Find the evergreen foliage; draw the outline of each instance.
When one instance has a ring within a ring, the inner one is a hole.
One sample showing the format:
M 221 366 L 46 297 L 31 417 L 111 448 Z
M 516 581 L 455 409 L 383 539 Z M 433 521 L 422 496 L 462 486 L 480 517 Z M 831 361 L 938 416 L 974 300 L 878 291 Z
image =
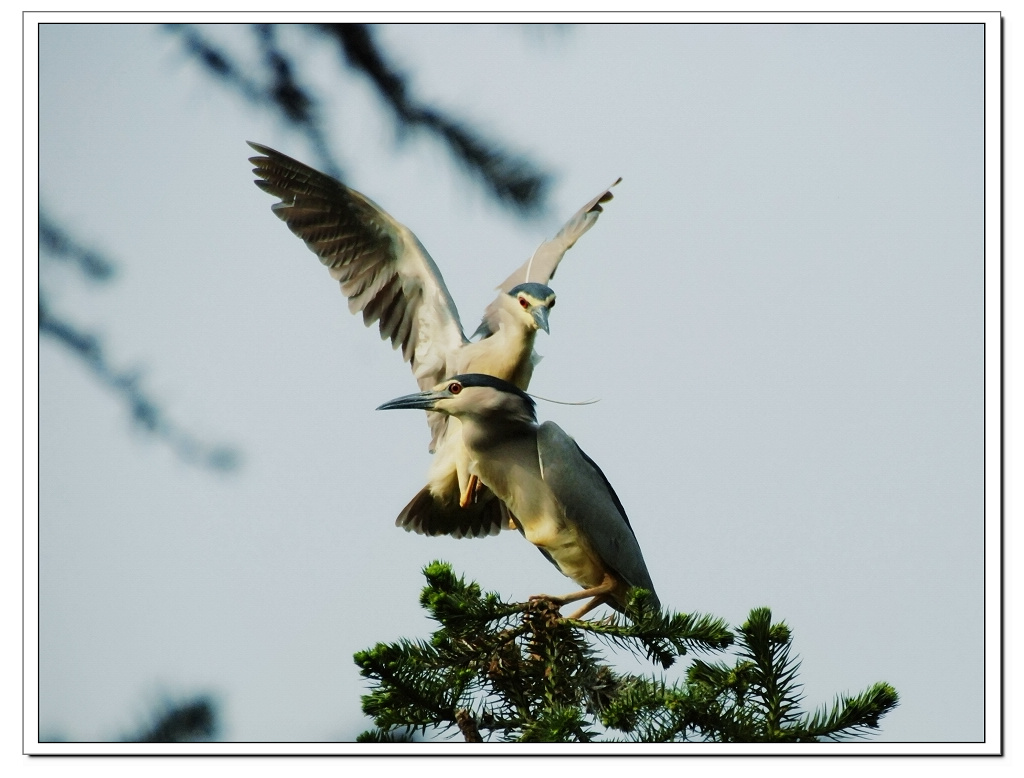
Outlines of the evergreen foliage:
M 839 695 L 832 706 L 809 715 L 800 711 L 799 663 L 791 655 L 792 633 L 783 622 L 773 623 L 769 608 L 756 608 L 734 636 L 723 620 L 704 615 L 653 611 L 646 591 L 634 589 L 627 612 L 599 621 L 563 619 L 557 607 L 544 599 L 512 604 L 455 575 L 448 564 L 436 561 L 423 569 L 427 582 L 419 602 L 441 626 L 427 641 L 401 640 L 356 653 L 355 660 L 363 676 L 371 680 L 371 692 L 363 697 L 363 710 L 377 726 L 359 737 L 361 742 L 409 741 L 414 732 L 460 734 L 468 742 L 583 742 L 615 740 L 638 742 L 809 742 L 861 737 L 878 728 L 880 718 L 898 704 L 898 695 L 890 685 L 879 682 L 858 696 Z M 595 642 L 626 649 L 667 669 L 688 652 L 724 652 L 736 643 L 733 663 L 693 659 L 682 681 L 620 673 L 607 664 Z

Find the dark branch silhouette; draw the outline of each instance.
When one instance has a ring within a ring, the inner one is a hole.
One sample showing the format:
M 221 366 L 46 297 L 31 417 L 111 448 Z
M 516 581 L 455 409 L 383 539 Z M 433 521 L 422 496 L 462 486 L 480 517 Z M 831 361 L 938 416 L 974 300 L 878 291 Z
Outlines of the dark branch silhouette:
M 79 243 L 51 219 L 48 214 L 40 210 L 39 217 L 39 231 L 40 249 L 55 259 L 71 262 L 89 279 L 102 282 L 110 280 L 116 272 L 114 264 L 97 252 Z
M 39 294 L 39 335 L 53 339 L 80 359 L 104 385 L 115 391 L 127 403 L 132 420 L 141 429 L 163 440 L 185 461 L 219 471 L 235 470 L 240 464 L 240 454 L 231 447 L 204 443 L 165 416 L 156 402 L 147 395 L 140 386 L 141 376 L 135 372 L 116 369 L 111 363 L 98 336 L 80 328 L 53 310 L 40 283 Z M 46 213 L 40 211 L 40 260 L 51 258 L 72 263 L 90 280 L 107 283 L 114 275 L 116 265 L 96 250 L 89 248 L 58 226 Z
M 306 137 L 327 172 L 336 177 L 342 177 L 341 168 L 328 148 L 319 116 L 319 101 L 308 89 L 301 86 L 294 78 L 294 67 L 290 58 L 277 44 L 276 25 L 251 25 L 261 57 L 263 81 L 246 75 L 247 68 L 239 64 L 224 50 L 204 35 L 193 24 L 165 24 L 163 29 L 179 37 L 187 55 L 199 63 L 210 76 L 257 107 L 269 109 Z
M 525 157 L 506 150 L 500 143 L 486 138 L 466 122 L 412 98 L 409 77 L 397 69 L 377 41 L 372 27 L 364 24 L 312 24 L 299 27 L 316 41 L 324 42 L 336 49 L 341 63 L 370 82 L 393 119 L 398 139 L 419 130 L 438 140 L 465 172 L 482 184 L 492 196 L 521 215 L 537 215 L 544 211 L 551 177 Z M 163 28 L 179 37 L 186 53 L 224 86 L 236 92 L 252 104 L 268 110 L 307 138 L 326 172 L 341 179 L 341 167 L 328 148 L 322 122 L 322 101 L 311 87 L 300 84 L 294 76 L 299 55 L 287 51 L 278 41 L 276 25 L 252 25 L 262 57 L 258 70 L 251 78 L 233 56 L 192 25 L 170 24 Z
M 217 720 L 216 707 L 212 699 L 206 696 L 198 696 L 181 702 L 165 702 L 155 714 L 155 720 L 149 725 L 138 732 L 121 738 L 121 742 L 160 743 L 178 743 L 211 741 L 215 739 L 219 729 Z
M 323 24 L 315 26 L 336 42 L 349 66 L 366 76 L 392 111 L 399 130 L 423 129 L 443 140 L 453 157 L 468 171 L 478 176 L 496 197 L 524 213 L 538 212 L 542 208 L 550 178 L 537 170 L 531 162 L 501 149 L 472 130 L 464 123 L 448 116 L 434 108 L 417 103 L 409 95 L 408 78 L 390 65 L 376 41 L 371 27 L 359 24 Z

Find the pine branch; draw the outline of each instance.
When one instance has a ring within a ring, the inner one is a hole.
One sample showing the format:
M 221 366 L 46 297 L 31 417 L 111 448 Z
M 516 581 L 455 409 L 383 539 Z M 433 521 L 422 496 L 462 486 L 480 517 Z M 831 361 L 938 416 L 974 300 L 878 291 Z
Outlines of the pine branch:
M 469 711 L 463 708 L 456 711 L 455 719 L 456 723 L 466 742 L 483 742 L 475 719 Z
M 668 685 L 663 679 L 616 673 L 603 659 L 592 640 L 640 653 L 666 667 L 689 651 L 720 652 L 729 647 L 734 637 L 722 620 L 707 616 L 659 612 L 652 609 L 649 593 L 635 589 L 625 613 L 602 621 L 568 620 L 547 600 L 508 603 L 457 576 L 447 564 L 435 561 L 423 569 L 427 582 L 419 600 L 439 626 L 428 642 L 401 641 L 355 655 L 363 675 L 376 683 L 370 694 L 363 696 L 363 708 L 379 729 L 365 737 L 384 738 L 403 728 L 459 733 L 468 741 L 587 742 L 618 733 L 635 742 L 711 741 L 716 742 L 800 742 L 862 735 L 896 704 L 896 692 L 886 684 L 877 684 L 859 697 L 839 697 L 833 709 L 809 717 L 799 714 L 798 662 L 790 657 L 792 635 L 784 623 L 772 624 L 768 608 L 755 609 L 738 632 L 737 660 L 732 664 L 694 659 L 683 681 Z
M 519 740 L 523 742 L 592 742 L 598 734 L 587 726 L 587 722 L 579 709 L 573 706 L 550 705 L 540 710 L 535 720 L 526 722 Z
M 365 731 L 356 737 L 356 742 L 375 743 L 413 742 L 414 738 L 411 732 L 394 730 L 387 732 L 375 728 Z
M 733 636 L 724 621 L 707 615 L 660 612 L 651 606 L 650 593 L 640 589 L 634 589 L 630 595 L 630 602 L 627 612 L 630 622 L 618 615 L 605 622 L 581 621 L 571 622 L 577 628 L 596 635 L 621 641 L 632 650 L 635 643 L 642 647 L 647 658 L 658 661 L 665 670 L 689 650 L 710 651 L 723 649 L 732 644 Z
M 804 718 L 800 725 L 810 736 L 819 739 L 839 740 L 845 737 L 866 737 L 870 730 L 877 730 L 879 726 L 879 719 L 898 705 L 899 697 L 895 689 L 886 683 L 877 683 L 865 692 L 857 696 L 838 695 L 831 710 L 820 709 L 813 716 Z
M 755 705 L 763 715 L 764 731 L 760 736 L 767 740 L 787 739 L 784 732 L 797 720 L 797 711 L 801 700 L 800 687 L 795 681 L 800 663 L 790 658 L 791 632 L 784 623 L 772 624 L 770 608 L 758 608 L 751 611 L 747 621 L 738 630 L 739 635 L 740 657 L 751 664 L 745 668 L 748 672 L 748 687 L 752 693 L 750 704 Z
M 399 641 L 396 645 L 379 644 L 372 649 L 355 654 L 356 664 L 360 666 L 362 675 L 378 682 L 376 690 L 363 698 L 363 711 L 375 718 L 375 723 L 385 732 L 400 726 L 425 730 L 429 727 L 445 728 L 456 724 L 456 713 L 464 694 L 465 687 L 471 672 L 445 661 L 441 653 L 432 646 L 421 642 Z

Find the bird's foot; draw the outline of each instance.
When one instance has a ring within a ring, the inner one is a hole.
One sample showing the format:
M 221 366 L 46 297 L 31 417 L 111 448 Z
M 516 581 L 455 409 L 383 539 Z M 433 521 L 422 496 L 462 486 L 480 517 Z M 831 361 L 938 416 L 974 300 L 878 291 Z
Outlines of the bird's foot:
M 599 595 L 593 597 L 579 609 L 569 616 L 560 616 L 564 620 L 580 620 L 585 615 L 599 606 L 609 601 L 603 596 Z M 571 596 L 553 596 L 544 594 L 534 595 L 529 597 L 529 602 L 546 601 L 552 604 L 556 608 L 560 608 L 567 603 L 578 601 L 579 598 Z
M 561 596 L 554 596 L 543 594 L 530 596 L 529 601 L 545 600 L 550 602 L 559 608 L 566 604 L 589 598 L 587 602 L 570 616 L 564 618 L 571 620 L 579 620 L 585 615 L 599 606 L 611 602 L 606 586 L 598 586 L 589 588 L 572 594 Z
M 561 597 L 544 594 L 530 595 L 528 599 L 531 602 L 545 600 L 543 601 L 548 601 L 557 606 L 560 607 L 565 604 L 565 600 Z

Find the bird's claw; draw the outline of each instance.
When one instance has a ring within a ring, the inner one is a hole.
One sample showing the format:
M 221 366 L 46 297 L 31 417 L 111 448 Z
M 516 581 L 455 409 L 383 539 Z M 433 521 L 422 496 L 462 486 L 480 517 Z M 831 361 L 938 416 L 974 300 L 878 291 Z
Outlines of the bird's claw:
M 561 597 L 543 594 L 529 596 L 528 601 L 533 602 L 546 601 L 559 608 L 565 603 Z

